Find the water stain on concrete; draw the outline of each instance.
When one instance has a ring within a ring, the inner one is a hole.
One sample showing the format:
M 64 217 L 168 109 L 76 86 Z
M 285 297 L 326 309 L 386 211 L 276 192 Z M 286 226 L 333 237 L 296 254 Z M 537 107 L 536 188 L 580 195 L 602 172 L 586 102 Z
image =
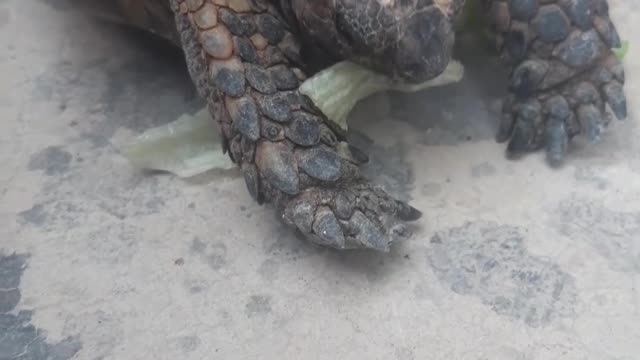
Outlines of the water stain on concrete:
M 218 270 L 226 264 L 227 248 L 225 244 L 220 242 L 214 243 L 216 244 L 211 244 L 209 248 L 209 252 L 206 257 L 208 265 L 214 270 Z
M 395 359 L 400 360 L 414 360 L 416 359 L 414 351 L 412 349 L 405 347 L 399 347 L 394 350 Z
M 205 289 L 201 286 L 196 285 L 189 287 L 189 292 L 192 294 L 199 294 L 203 292 L 204 290 Z
M 561 233 L 568 237 L 577 241 L 585 241 L 591 246 L 603 257 L 607 259 L 610 268 L 615 271 L 640 273 L 640 241 L 637 240 L 640 233 L 640 212 L 628 212 L 609 209 L 599 200 L 593 200 L 572 196 L 560 202 L 556 214 L 552 219 L 553 225 Z
M 466 224 L 437 234 L 432 238 L 428 254 L 429 261 L 439 280 L 457 294 L 477 297 L 483 303 L 499 314 L 520 320 L 532 327 L 541 327 L 549 324 L 556 318 L 573 316 L 576 294 L 574 279 L 556 264 L 542 258 L 531 255 L 527 250 L 524 243 L 524 231 L 518 228 L 489 222 L 466 223 Z
M 252 295 L 248 300 L 245 306 L 245 313 L 247 317 L 251 318 L 271 313 L 272 310 L 271 305 L 271 296 L 267 295 Z
M 156 212 L 160 209 L 166 205 L 166 203 L 164 199 L 160 197 L 156 196 L 154 196 L 145 203 L 146 207 L 150 210 Z
M 599 175 L 597 171 L 590 167 L 577 167 L 574 173 L 574 177 L 576 181 L 583 183 L 591 184 L 599 190 L 606 190 L 609 184 L 606 178 Z
M 420 194 L 423 196 L 428 197 L 434 197 L 441 193 L 442 189 L 442 185 L 441 185 L 437 183 L 430 182 L 423 185 L 420 190 Z
M 110 223 L 86 234 L 85 243 L 87 247 L 87 255 L 98 263 L 114 264 L 112 265 L 130 263 L 137 252 L 139 244 L 138 239 L 142 230 L 137 227 L 123 223 Z
M 0 359 L 64 360 L 73 358 L 82 347 L 81 341 L 74 337 L 69 337 L 57 343 L 51 343 L 47 342 L 45 331 L 37 328 L 31 324 L 32 312 L 23 310 L 15 311 L 21 295 L 19 288 L 21 277 L 25 269 L 28 256 L 16 254 L 8 255 L 0 254 L 0 335 Z
M 85 208 L 80 205 L 71 201 L 59 200 L 61 201 L 47 201 L 36 204 L 30 208 L 17 214 L 19 221 L 25 224 L 37 227 L 43 230 L 50 230 L 56 228 L 67 229 L 76 227 L 83 222 L 90 210 Z M 44 190 L 43 193 L 47 194 Z
M 192 253 L 196 254 L 208 264 L 211 269 L 215 270 L 219 270 L 227 264 L 227 245 L 219 241 L 208 243 L 203 242 L 200 238 L 196 237 L 193 240 L 190 248 Z
M 195 237 L 192 241 L 191 247 L 190 248 L 193 253 L 201 254 L 206 248 L 206 244 L 203 242 L 197 237 Z
M 32 171 L 39 170 L 44 171 L 45 174 L 49 176 L 62 174 L 68 171 L 72 159 L 72 155 L 59 146 L 50 146 L 36 153 L 31 156 L 28 165 L 28 169 Z
M 19 219 L 23 222 L 37 227 L 41 227 L 45 225 L 48 217 L 48 213 L 45 209 L 45 204 L 36 204 L 29 209 L 18 213 Z
M 276 280 L 278 275 L 280 264 L 276 260 L 272 259 L 267 259 L 259 266 L 258 271 L 259 275 L 263 278 L 268 281 L 272 281 Z
M 182 336 L 176 339 L 179 346 L 184 352 L 189 353 L 194 351 L 200 346 L 201 342 L 201 340 L 198 336 L 194 335 L 190 335 L 186 336 Z
M 486 177 L 494 175 L 497 173 L 497 169 L 492 164 L 487 162 L 485 162 L 475 165 L 471 168 L 471 173 L 472 177 L 477 178 Z
M 85 351 L 83 348 L 83 358 L 97 359 L 108 359 L 117 358 L 114 354 L 123 343 L 127 339 L 122 324 L 122 320 L 116 312 L 105 309 L 80 309 L 79 312 L 70 315 L 64 322 L 64 332 L 74 334 L 82 334 L 88 338 Z M 114 293 L 114 296 L 119 297 L 119 293 Z

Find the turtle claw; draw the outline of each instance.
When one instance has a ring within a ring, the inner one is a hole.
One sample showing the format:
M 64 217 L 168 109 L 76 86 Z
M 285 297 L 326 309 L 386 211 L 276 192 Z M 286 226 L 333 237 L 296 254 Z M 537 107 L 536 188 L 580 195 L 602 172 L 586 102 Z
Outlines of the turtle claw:
M 287 203 L 283 212 L 283 219 L 286 224 L 294 227 L 303 234 L 311 241 L 319 245 L 340 249 L 368 249 L 384 252 L 388 252 L 392 243 L 410 238 L 412 233 L 404 222 L 415 221 L 421 217 L 421 213 L 410 205 L 392 198 L 385 192 L 364 181 L 348 184 L 344 187 L 328 188 L 311 188 L 293 198 Z
M 507 149 L 508 155 L 512 158 L 516 158 L 525 153 L 538 149 L 540 146 L 541 140 L 539 134 L 542 121 L 541 106 L 537 100 L 532 99 L 520 104 L 513 110 L 515 121 Z
M 564 123 L 564 119 L 558 118 L 549 118 L 545 136 L 547 160 L 553 167 L 562 164 L 568 149 L 568 138 Z
M 621 45 L 619 36 L 608 14 L 607 1 L 574 0 L 571 4 L 563 0 L 549 0 L 539 5 L 537 1 L 517 0 L 507 2 L 495 0 L 484 0 L 495 5 L 486 8 L 501 9 L 490 13 L 492 27 L 497 33 L 496 39 L 502 52 L 501 56 L 511 67 L 510 94 L 503 108 L 502 120 L 497 135 L 497 141 L 509 141 L 507 152 L 512 157 L 544 148 L 550 165 L 562 164 L 568 150 L 570 139 L 581 134 L 592 144 L 600 142 L 602 132 L 610 120 L 606 104 L 619 121 L 627 117 L 627 105 L 624 89 L 625 76 L 623 66 L 612 49 Z M 515 33 L 528 35 L 514 37 Z
M 607 102 L 611 108 L 614 114 L 618 120 L 624 120 L 627 116 L 627 106 L 626 99 L 624 93 L 623 87 L 618 81 L 613 81 L 603 86 L 602 90 L 605 98 Z
M 578 121 L 582 126 L 584 135 L 590 143 L 595 144 L 601 141 L 601 134 L 603 130 L 603 125 L 601 119 L 600 112 L 597 107 L 591 104 L 585 105 L 580 105 L 577 110 Z
M 506 101 L 503 109 L 502 120 L 496 137 L 498 141 L 508 141 L 507 153 L 511 159 L 544 148 L 550 165 L 559 165 L 564 159 L 569 147 L 570 140 L 581 134 L 591 145 L 600 142 L 603 131 L 610 122 L 610 117 L 604 105 L 608 105 L 617 119 L 622 120 L 627 117 L 627 104 L 622 84 L 613 77 L 611 69 L 596 67 L 583 74 L 565 81 L 551 89 L 538 89 L 526 95 L 515 93 Z M 603 80 L 598 81 L 597 71 L 604 71 L 609 75 Z M 522 86 L 516 88 L 522 90 Z
M 544 148 L 546 152 L 548 162 L 555 167 L 562 163 L 568 148 L 569 136 L 566 126 L 573 114 L 564 98 L 560 96 L 555 96 L 550 98 L 542 105 L 538 100 L 532 99 L 521 104 L 514 110 L 516 119 L 513 128 L 507 150 L 509 158 L 516 158 L 524 154 Z
M 398 201 L 397 203 L 398 207 L 397 212 L 398 218 L 403 221 L 415 221 L 421 218 L 422 214 L 419 210 L 403 202 Z
M 390 231 L 388 232 L 381 228 L 375 225 L 373 221 L 365 216 L 362 212 L 357 211 L 353 213 L 353 218 L 349 221 L 348 228 L 350 232 L 349 237 L 349 246 L 352 248 L 365 248 L 383 252 L 388 252 L 390 248 L 390 244 L 394 240 Z
M 548 162 L 553 166 L 559 166 L 563 161 L 568 149 L 569 138 L 566 127 L 566 124 L 570 122 L 570 118 L 574 116 L 566 100 L 561 96 L 555 96 L 550 98 L 545 102 L 544 111 L 546 118 L 545 137 L 544 141 Z
M 369 249 L 381 252 L 389 252 L 392 244 L 409 239 L 413 235 L 407 226 L 401 223 L 396 224 L 387 229 L 383 229 L 375 225 L 374 221 L 369 219 L 361 212 L 355 212 L 354 217 L 346 227 L 352 232 L 346 238 L 346 243 L 344 249 Z

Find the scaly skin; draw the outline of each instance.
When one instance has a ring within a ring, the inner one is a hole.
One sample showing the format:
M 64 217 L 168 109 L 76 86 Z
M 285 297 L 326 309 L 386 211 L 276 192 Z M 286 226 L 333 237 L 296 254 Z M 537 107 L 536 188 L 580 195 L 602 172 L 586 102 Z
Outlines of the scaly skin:
M 349 59 L 393 77 L 420 83 L 441 74 L 450 60 L 453 43 L 453 24 L 465 0 L 170 0 L 173 21 L 167 18 L 167 0 L 117 0 L 128 22 L 142 28 L 150 29 L 182 46 L 192 78 L 201 96 L 207 100 L 212 117 L 219 122 L 230 157 L 243 171 L 248 190 L 257 201 L 273 204 L 286 223 L 296 228 L 316 243 L 337 248 L 369 248 L 386 251 L 395 238 L 409 236 L 403 222 L 418 219 L 418 211 L 375 188 L 359 174 L 356 158 L 340 134 L 331 129 L 330 123 L 297 89 L 305 77 L 337 61 Z M 502 58 L 511 70 L 510 94 L 505 102 L 498 140 L 508 141 L 508 154 L 515 156 L 545 148 L 550 162 L 556 165 L 563 160 L 571 139 L 579 133 L 596 142 L 607 121 L 606 103 L 620 119 L 627 114 L 624 90 L 624 70 L 610 49 L 621 42 L 608 14 L 607 0 L 476 0 L 484 6 Z
M 609 17 L 607 0 L 484 0 L 492 28 L 496 32 L 497 45 L 505 62 L 512 70 L 510 84 L 510 95 L 504 105 L 502 122 L 498 136 L 499 141 L 509 141 L 508 152 L 513 156 L 545 148 L 549 162 L 555 166 L 563 161 L 571 138 L 580 134 L 592 142 L 599 141 L 602 129 L 609 123 L 605 105 L 609 105 L 618 119 L 623 119 L 628 115 L 623 87 L 625 79 L 623 66 L 610 49 L 620 47 L 620 39 Z
M 383 191 L 374 187 L 361 176 L 347 144 L 327 126 L 326 120 L 297 89 L 305 75 L 297 65 L 300 59 L 298 40 L 289 31 L 275 7 L 267 1 L 220 0 L 216 1 L 192 0 L 172 0 L 171 4 L 191 75 L 201 96 L 208 101 L 210 112 L 220 125 L 231 159 L 242 169 L 248 191 L 256 201 L 273 204 L 286 223 L 296 228 L 315 243 L 340 249 L 365 248 L 387 251 L 392 240 L 410 235 L 401 221 L 416 220 L 421 214 L 411 207 L 390 197 Z
M 299 31 L 307 40 L 308 45 L 322 48 L 336 60 L 348 59 L 379 71 L 393 78 L 398 78 L 411 82 L 423 82 L 431 79 L 442 73 L 450 61 L 454 41 L 453 20 L 460 12 L 464 0 L 410 0 L 400 1 L 378 0 L 318 0 L 314 1 L 302 0 L 280 0 L 284 9 L 290 3 L 292 15 L 299 25 Z
M 620 39 L 609 17 L 607 0 L 474 0 L 481 2 L 487 12 L 491 30 L 495 33 L 496 45 L 505 63 L 511 70 L 510 94 L 504 103 L 502 119 L 497 136 L 498 141 L 509 141 L 507 148 L 508 156 L 515 157 L 545 148 L 550 163 L 554 165 L 562 163 L 572 138 L 580 134 L 593 143 L 598 141 L 605 126 L 609 123 L 608 104 L 617 118 L 622 119 L 627 116 L 623 67 L 610 48 L 620 47 Z M 298 66 L 316 64 L 306 69 L 313 71 L 339 60 L 350 59 L 395 77 L 417 82 L 432 78 L 441 73 L 448 63 L 453 42 L 452 25 L 465 0 L 270 0 L 280 5 L 280 12 L 307 48 L 313 50 Z M 131 19 L 142 18 L 135 10 L 142 3 L 162 4 L 164 0 L 117 0 L 129 4 L 125 11 Z M 157 17 L 158 11 L 148 11 L 147 18 Z

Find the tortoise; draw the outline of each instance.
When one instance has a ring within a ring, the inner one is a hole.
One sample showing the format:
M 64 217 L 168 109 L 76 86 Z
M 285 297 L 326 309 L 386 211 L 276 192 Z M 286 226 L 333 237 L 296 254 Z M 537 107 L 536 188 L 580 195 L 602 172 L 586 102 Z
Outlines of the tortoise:
M 241 170 L 249 194 L 260 204 L 270 204 L 285 223 L 316 244 L 339 249 L 370 249 L 386 252 L 393 242 L 411 236 L 408 224 L 422 217 L 421 212 L 369 182 L 358 169 L 367 156 L 348 144 L 345 136 L 298 88 L 305 79 L 339 61 L 348 60 L 390 77 L 411 83 L 423 82 L 441 74 L 451 60 L 455 37 L 455 22 L 461 15 L 465 0 L 98 0 L 91 2 L 81 1 L 95 12 L 157 34 L 183 50 L 190 76 L 223 137 L 223 150 Z M 607 0 L 468 0 L 477 2 L 498 54 L 509 71 L 508 95 L 503 103 L 496 140 L 507 143 L 507 153 L 513 157 L 544 149 L 552 166 L 563 161 L 571 139 L 579 135 L 595 143 L 614 114 L 619 120 L 627 117 L 623 66 L 613 51 L 622 44 L 610 16 Z

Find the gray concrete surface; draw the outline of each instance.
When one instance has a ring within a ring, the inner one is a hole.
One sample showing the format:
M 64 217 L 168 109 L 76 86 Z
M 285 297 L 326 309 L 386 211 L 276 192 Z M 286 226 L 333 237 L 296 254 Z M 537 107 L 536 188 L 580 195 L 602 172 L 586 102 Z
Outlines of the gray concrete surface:
M 614 124 L 599 147 L 575 147 L 569 164 L 558 171 L 548 168 L 540 153 L 515 162 L 504 160 L 503 146 L 492 141 L 495 126 L 492 104 L 502 91 L 492 61 L 464 45 L 469 74 L 463 84 L 383 102 L 381 97 L 356 110 L 352 125 L 362 132 L 354 140 L 366 145 L 374 160 L 367 170 L 397 195 L 407 199 L 426 213 L 414 238 L 395 247 L 390 254 L 340 253 L 311 246 L 277 224 L 271 211 L 252 203 L 237 172 L 211 173 L 186 182 L 167 175 L 147 175 L 133 170 L 119 152 L 119 145 L 151 125 L 165 123 L 199 106 L 178 54 L 144 36 L 131 37 L 126 31 L 73 14 L 63 1 L 0 0 L 0 116 L 3 122 L 0 143 L 0 359 L 588 359 L 640 359 L 640 302 L 637 288 L 640 278 L 640 164 L 637 123 L 633 118 L 640 105 L 640 41 L 630 37 L 639 29 L 640 5 L 634 0 L 609 0 L 622 37 L 631 38 L 632 46 L 626 61 L 631 117 L 628 122 Z

